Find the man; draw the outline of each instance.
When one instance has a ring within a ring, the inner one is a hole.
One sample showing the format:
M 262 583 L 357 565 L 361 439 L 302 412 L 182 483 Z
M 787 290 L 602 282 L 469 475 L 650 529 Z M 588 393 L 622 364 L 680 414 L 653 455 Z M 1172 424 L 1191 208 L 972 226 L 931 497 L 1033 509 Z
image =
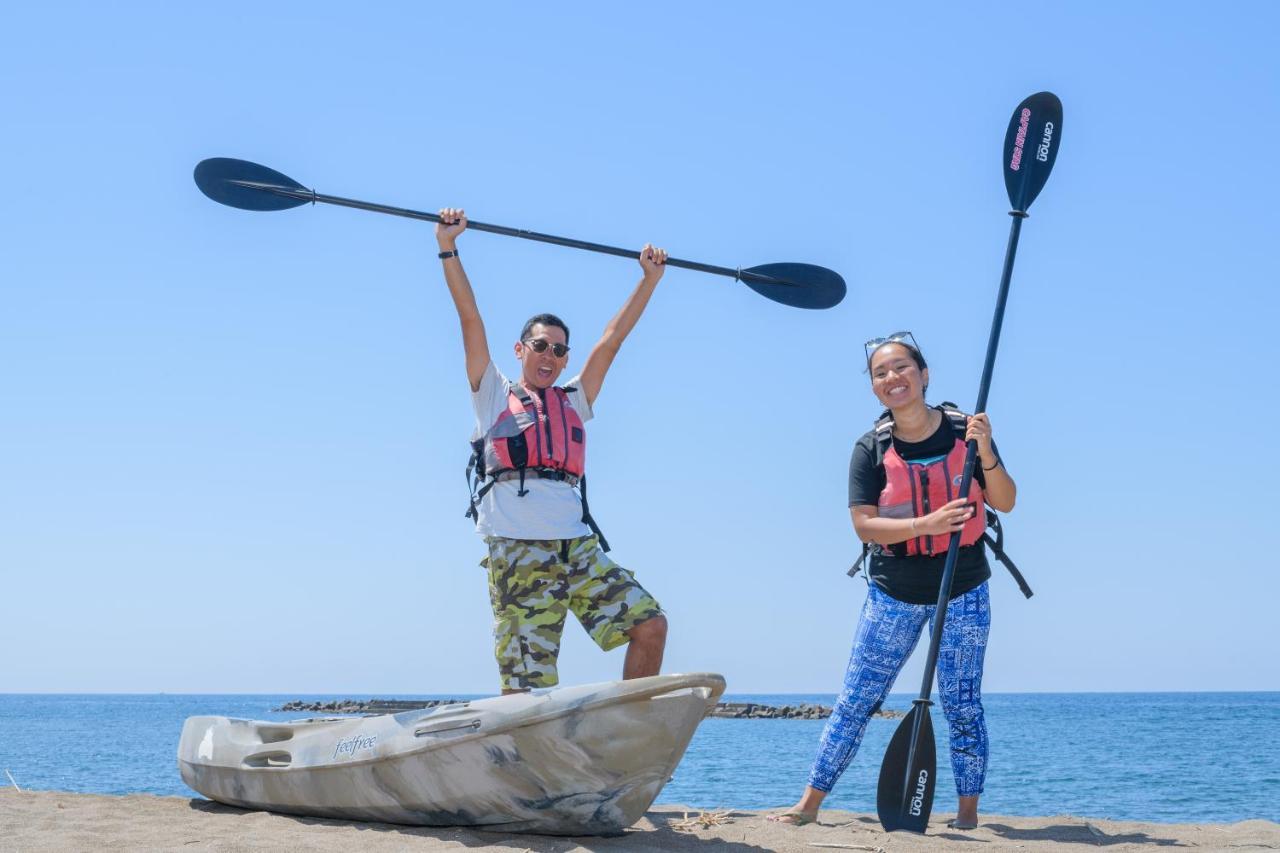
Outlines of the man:
M 559 644 L 567 614 L 571 610 L 596 643 L 606 651 L 629 643 L 623 669 L 624 680 L 654 675 L 660 671 L 668 624 L 656 600 L 608 556 L 585 504 L 585 428 L 605 377 L 621 345 L 639 319 L 664 272 L 667 252 L 647 244 L 638 257 L 644 276 L 588 356 L 581 373 L 563 386 L 555 384 L 568 363 L 569 329 L 556 315 L 540 314 L 527 321 L 513 350 L 521 365 L 519 381 L 507 380 L 492 362 L 482 319 L 455 244 L 468 223 L 463 209 L 446 208 L 436 229 L 445 278 L 461 322 L 466 366 L 476 418 L 474 441 L 480 473 L 472 514 L 490 552 L 482 563 L 487 569 L 494 616 L 495 650 L 504 694 L 557 685 Z

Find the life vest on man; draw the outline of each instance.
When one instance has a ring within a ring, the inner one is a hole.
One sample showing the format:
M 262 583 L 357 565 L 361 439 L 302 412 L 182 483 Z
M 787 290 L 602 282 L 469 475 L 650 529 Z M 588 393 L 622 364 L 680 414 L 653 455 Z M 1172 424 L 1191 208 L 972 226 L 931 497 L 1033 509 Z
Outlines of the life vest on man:
M 878 499 L 878 512 L 881 517 L 906 519 L 923 517 L 960 496 L 967 446 L 964 439 L 970 417 L 952 403 L 944 402 L 937 406 L 955 433 L 954 445 L 944 457 L 926 462 L 908 462 L 897 453 L 892 440 L 893 418 L 888 410 L 875 422 L 875 463 L 884 467 L 887 482 Z M 959 532 L 961 548 L 985 542 L 995 556 L 1010 572 L 1027 598 L 1033 594 L 1020 572 L 1003 550 L 1003 532 L 999 516 L 985 504 L 982 489 L 975 477 L 971 479 L 968 497 L 975 510 Z M 887 546 L 864 543 L 861 556 L 847 574 L 855 577 L 874 546 L 897 557 L 946 555 L 952 534 L 920 536 Z M 994 538 L 986 532 L 988 526 L 996 533 Z
M 583 420 L 567 399 L 572 387 L 549 387 L 543 394 L 533 395 L 516 382 L 509 387 L 508 406 L 484 435 L 472 442 L 472 455 L 467 467 L 466 476 L 471 497 L 466 516 L 478 520 L 477 503 L 500 481 L 519 479 L 518 497 L 526 496 L 525 481 L 530 477 L 562 481 L 577 489 L 583 506 L 583 520 L 599 538 L 602 550 L 610 550 L 606 540 L 589 513 L 586 497 L 585 462 L 585 429 Z

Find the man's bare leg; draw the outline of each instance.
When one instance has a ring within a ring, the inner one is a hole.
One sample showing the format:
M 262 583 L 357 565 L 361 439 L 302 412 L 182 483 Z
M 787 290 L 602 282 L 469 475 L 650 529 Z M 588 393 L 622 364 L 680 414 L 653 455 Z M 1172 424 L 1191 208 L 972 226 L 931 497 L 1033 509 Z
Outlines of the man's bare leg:
M 664 654 L 668 623 L 665 617 L 660 614 L 636 625 L 627 632 L 630 638 L 623 669 L 623 680 L 656 675 L 660 672 Z

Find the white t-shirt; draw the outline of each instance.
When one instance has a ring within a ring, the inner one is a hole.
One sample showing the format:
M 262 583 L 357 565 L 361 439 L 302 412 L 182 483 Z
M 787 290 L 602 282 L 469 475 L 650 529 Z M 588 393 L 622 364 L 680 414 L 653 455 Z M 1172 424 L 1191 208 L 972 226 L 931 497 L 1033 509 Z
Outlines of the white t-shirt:
M 525 481 L 526 496 L 519 496 L 519 480 L 507 480 L 496 483 L 479 502 L 477 530 L 481 535 L 530 540 L 567 539 L 590 535 L 590 529 L 582 520 L 582 506 L 576 489 L 563 481 L 548 480 L 530 476 Z M 473 441 L 483 436 L 509 406 L 508 401 L 511 384 L 490 361 L 472 398 L 476 421 Z M 562 384 L 575 387 L 567 393 L 568 402 L 584 423 L 592 418 L 593 413 L 577 377 Z

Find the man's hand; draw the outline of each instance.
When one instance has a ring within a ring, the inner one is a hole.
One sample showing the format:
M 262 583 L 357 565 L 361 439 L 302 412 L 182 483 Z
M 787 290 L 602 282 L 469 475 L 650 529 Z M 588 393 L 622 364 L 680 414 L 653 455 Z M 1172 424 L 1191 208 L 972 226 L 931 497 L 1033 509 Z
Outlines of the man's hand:
M 444 208 L 438 211 L 442 221 L 436 224 L 436 235 L 438 243 L 442 251 L 456 251 L 456 238 L 467 228 L 467 221 L 464 209 Z
M 660 280 L 666 269 L 665 265 L 668 254 L 666 249 L 656 248 L 650 244 L 646 244 L 639 255 L 639 262 L 644 272 L 644 279 L 650 283 L 655 283 Z

